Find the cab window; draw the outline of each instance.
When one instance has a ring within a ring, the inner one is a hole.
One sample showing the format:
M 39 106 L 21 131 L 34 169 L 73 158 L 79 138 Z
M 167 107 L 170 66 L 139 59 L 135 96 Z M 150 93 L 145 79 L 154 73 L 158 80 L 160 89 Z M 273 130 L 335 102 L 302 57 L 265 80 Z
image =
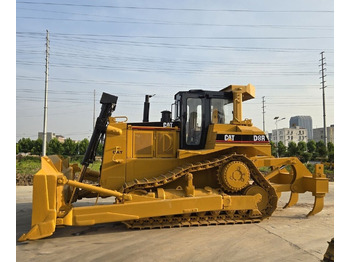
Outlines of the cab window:
M 233 117 L 233 106 L 232 101 L 231 101 L 227 99 L 217 99 L 213 98 L 212 100 L 211 98 L 211 123 L 214 124 L 229 124 Z
M 188 98 L 187 101 L 187 111 L 186 132 L 186 144 L 189 145 L 198 145 L 200 144 L 202 129 L 202 102 L 200 98 Z

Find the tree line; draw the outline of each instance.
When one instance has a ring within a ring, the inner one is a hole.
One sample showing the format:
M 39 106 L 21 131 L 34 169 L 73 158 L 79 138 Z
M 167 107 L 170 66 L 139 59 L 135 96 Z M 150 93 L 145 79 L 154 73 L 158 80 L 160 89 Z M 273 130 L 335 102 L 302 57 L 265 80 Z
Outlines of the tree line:
M 334 164 L 334 145 L 332 142 L 328 142 L 327 145 L 322 141 L 315 142 L 313 139 L 307 142 L 301 141 L 297 144 L 292 141 L 288 143 L 288 146 L 285 146 L 282 141 L 279 141 L 277 145 L 274 142 L 270 141 L 272 153 L 272 155 L 282 157 L 287 156 L 298 157 L 302 163 L 306 163 L 310 161 L 326 161 Z
M 69 156 L 84 155 L 88 148 L 89 140 L 86 138 L 78 142 L 76 142 L 69 138 L 65 139 L 63 143 L 59 142 L 57 138 L 53 138 L 47 145 L 47 155 L 52 155 L 56 154 L 58 155 Z M 29 153 L 33 155 L 42 155 L 42 147 L 43 143 L 42 139 L 38 138 L 37 140 L 32 140 L 29 138 L 21 138 L 16 144 L 16 154 L 21 153 Z M 99 143 L 96 153 L 98 155 L 102 155 L 103 145 Z
M 326 161 L 334 164 L 334 143 L 328 142 L 326 146 L 323 141 L 316 142 L 312 140 L 306 143 L 306 142 L 301 141 L 297 144 L 294 142 L 289 142 L 288 146 L 285 146 L 282 141 L 278 141 L 277 147 L 274 142 L 270 141 L 271 147 L 272 155 L 276 157 L 281 157 L 290 156 L 297 157 L 304 163 L 311 161 Z M 69 138 L 65 139 L 63 143 L 59 142 L 57 138 L 53 138 L 47 145 L 47 155 L 51 155 L 55 154 L 69 156 L 84 155 L 87 149 L 89 142 L 90 141 L 86 138 L 78 142 L 76 142 Z M 21 138 L 16 144 L 16 154 L 21 153 L 29 153 L 33 155 L 42 155 L 42 146 L 43 142 L 42 139 L 32 140 L 29 138 Z M 97 151 L 97 155 L 102 155 L 103 145 L 99 144 Z

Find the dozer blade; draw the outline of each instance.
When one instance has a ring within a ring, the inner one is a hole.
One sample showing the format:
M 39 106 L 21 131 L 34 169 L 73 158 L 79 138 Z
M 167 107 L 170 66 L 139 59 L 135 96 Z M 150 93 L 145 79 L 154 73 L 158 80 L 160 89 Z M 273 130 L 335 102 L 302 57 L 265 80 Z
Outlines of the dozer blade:
M 62 173 L 58 172 L 57 168 L 61 169 L 62 160 L 56 156 L 52 156 L 51 159 L 47 157 L 42 157 L 41 162 L 41 168 L 34 176 L 33 181 L 32 218 L 31 229 L 27 234 L 23 234 L 18 240 L 19 241 L 33 240 L 47 237 L 52 235 L 55 230 L 57 213 L 57 207 L 63 199 L 57 199 L 58 194 L 63 197 L 62 193 L 63 187 L 57 187 L 57 180 L 58 176 L 62 176 Z

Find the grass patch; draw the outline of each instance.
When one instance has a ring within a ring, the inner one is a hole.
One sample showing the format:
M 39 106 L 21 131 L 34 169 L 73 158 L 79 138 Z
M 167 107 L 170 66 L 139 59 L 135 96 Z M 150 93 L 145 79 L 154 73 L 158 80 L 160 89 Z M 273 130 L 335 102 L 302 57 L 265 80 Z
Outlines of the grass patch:
M 41 163 L 40 158 L 27 156 L 22 158 L 16 159 L 16 174 L 30 175 L 34 175 L 40 168 L 41 167 Z
M 23 157 L 16 159 L 16 174 L 29 175 L 33 175 L 38 172 L 41 167 L 41 159 L 40 157 L 26 156 L 27 157 Z M 99 161 L 95 161 L 95 162 L 89 165 L 89 168 L 95 171 L 99 171 L 100 169 L 101 162 Z M 81 159 L 70 159 L 69 164 L 77 163 L 79 167 L 83 167 L 80 163 Z
M 96 161 L 94 162 L 87 167 L 91 169 L 92 170 L 100 172 L 98 171 L 100 171 L 100 167 L 101 163 L 100 161 Z M 72 160 L 68 163 L 73 164 L 78 164 L 79 167 L 82 168 L 82 166 L 80 162 L 81 161 L 76 160 Z

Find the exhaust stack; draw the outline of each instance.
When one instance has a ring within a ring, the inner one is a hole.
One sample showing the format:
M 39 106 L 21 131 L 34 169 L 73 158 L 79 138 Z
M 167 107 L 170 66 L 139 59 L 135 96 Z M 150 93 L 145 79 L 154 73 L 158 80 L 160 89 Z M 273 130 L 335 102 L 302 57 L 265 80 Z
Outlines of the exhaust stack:
M 143 122 L 149 122 L 149 111 L 150 105 L 149 98 L 150 98 L 156 95 L 154 94 L 152 95 L 145 95 L 144 109 L 143 116 Z

